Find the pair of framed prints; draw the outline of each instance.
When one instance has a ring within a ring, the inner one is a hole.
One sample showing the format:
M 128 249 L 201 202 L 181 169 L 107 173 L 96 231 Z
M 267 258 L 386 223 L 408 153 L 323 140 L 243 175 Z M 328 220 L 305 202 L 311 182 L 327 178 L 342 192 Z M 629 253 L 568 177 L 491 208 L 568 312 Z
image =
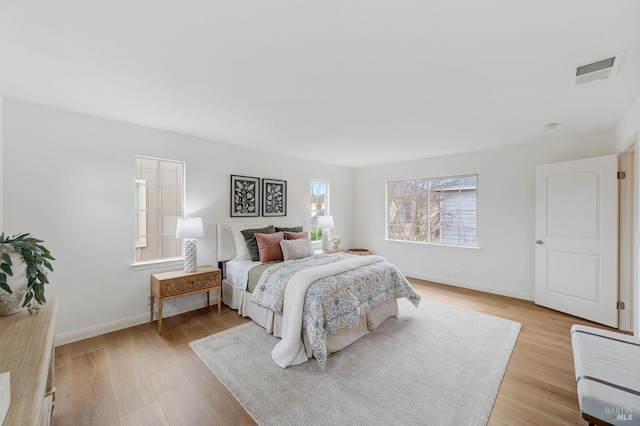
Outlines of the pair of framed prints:
M 231 217 L 251 217 L 260 216 L 260 212 L 265 217 L 286 216 L 287 198 L 287 183 L 283 180 L 270 179 L 235 175 L 231 175 Z

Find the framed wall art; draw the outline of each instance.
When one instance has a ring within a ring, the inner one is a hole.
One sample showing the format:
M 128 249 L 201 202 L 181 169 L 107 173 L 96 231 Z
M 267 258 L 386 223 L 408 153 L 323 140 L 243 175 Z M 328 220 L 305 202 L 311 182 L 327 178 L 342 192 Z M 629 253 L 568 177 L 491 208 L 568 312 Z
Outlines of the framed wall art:
M 282 180 L 268 179 L 262 178 L 262 191 L 263 195 L 262 200 L 262 216 L 267 217 L 282 216 L 286 216 L 287 204 L 287 182 Z
M 231 208 L 230 217 L 251 217 L 260 215 L 259 207 L 260 199 L 260 178 L 244 176 L 231 175 Z

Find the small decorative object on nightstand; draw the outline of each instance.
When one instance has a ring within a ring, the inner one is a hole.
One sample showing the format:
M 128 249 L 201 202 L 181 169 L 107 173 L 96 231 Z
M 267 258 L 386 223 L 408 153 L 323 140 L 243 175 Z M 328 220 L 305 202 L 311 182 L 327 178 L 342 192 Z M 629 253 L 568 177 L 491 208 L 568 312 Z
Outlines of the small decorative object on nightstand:
M 337 236 L 332 239 L 333 245 L 333 249 L 340 249 L 340 246 L 341 238 Z
M 154 304 L 154 299 L 158 300 L 158 333 L 162 333 L 162 307 L 165 300 L 173 299 L 193 294 L 206 292 L 207 300 L 207 308 L 210 303 L 210 291 L 217 290 L 218 315 L 221 315 L 221 269 L 210 266 L 200 266 L 195 272 L 175 271 L 152 274 L 150 286 L 151 293 L 150 308 L 150 321 L 153 322 Z

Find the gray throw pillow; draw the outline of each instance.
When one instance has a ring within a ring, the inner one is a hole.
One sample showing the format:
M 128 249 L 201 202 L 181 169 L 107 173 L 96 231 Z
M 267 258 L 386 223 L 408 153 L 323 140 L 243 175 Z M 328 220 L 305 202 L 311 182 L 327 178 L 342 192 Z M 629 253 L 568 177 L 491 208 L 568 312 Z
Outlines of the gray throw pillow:
M 241 231 L 242 235 L 244 236 L 247 247 L 251 256 L 251 260 L 255 261 L 259 261 L 259 250 L 258 246 L 257 241 L 254 234 L 258 233 L 265 234 L 271 234 L 275 232 L 274 226 L 266 226 L 268 227 L 257 229 L 246 229 Z
M 282 240 L 280 244 L 282 251 L 284 260 L 295 260 L 315 255 L 309 239 L 303 238 L 304 239 L 290 240 Z

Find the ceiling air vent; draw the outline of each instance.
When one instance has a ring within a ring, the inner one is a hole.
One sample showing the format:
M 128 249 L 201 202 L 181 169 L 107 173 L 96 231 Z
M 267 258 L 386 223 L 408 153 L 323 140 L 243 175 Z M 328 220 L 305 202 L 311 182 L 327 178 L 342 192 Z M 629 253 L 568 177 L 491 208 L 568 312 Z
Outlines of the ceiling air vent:
M 616 74 L 619 67 L 622 56 L 622 53 L 613 56 L 601 59 L 575 67 L 571 69 L 570 85 L 578 85 L 598 80 L 606 79 Z

